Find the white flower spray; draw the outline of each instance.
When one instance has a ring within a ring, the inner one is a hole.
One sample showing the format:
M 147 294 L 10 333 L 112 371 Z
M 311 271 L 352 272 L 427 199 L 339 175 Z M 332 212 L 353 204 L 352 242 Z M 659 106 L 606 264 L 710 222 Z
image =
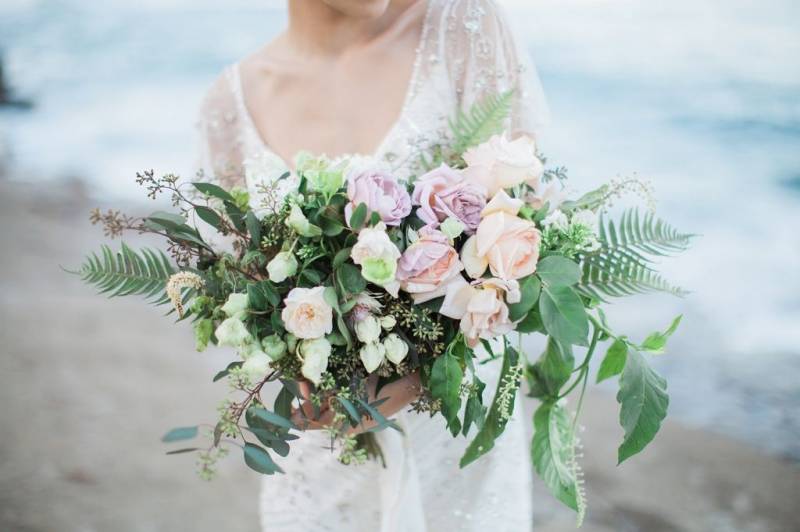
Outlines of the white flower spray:
M 189 288 L 200 289 L 204 284 L 203 279 L 198 275 L 194 273 L 186 271 L 181 271 L 172 275 L 167 282 L 166 287 L 166 291 L 167 295 L 174 307 L 180 317 L 184 316 L 184 309 L 181 291 L 185 288 Z

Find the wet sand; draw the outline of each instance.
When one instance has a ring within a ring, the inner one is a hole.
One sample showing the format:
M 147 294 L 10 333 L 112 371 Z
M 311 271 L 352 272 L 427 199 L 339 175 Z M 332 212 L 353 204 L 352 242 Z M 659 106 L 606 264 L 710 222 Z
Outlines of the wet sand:
M 235 456 L 223 462 L 218 479 L 208 484 L 195 477 L 192 456 L 166 456 L 159 438 L 167 428 L 212 419 L 214 407 L 226 392 L 224 383 L 211 384 L 211 377 L 225 362 L 225 353 L 194 353 L 189 326 L 172 326 L 159 309 L 135 299 L 104 300 L 58 266 L 78 266 L 83 252 L 94 249 L 104 240 L 100 231 L 86 222 L 91 203 L 78 182 L 32 186 L 0 180 L 0 249 L 5 250 L 0 259 L 0 336 L 3 340 L 0 379 L 0 531 L 258 531 L 256 504 L 258 478 Z M 584 463 L 590 509 L 583 530 L 590 532 L 789 532 L 800 528 L 794 505 L 800 493 L 799 466 L 714 434 L 669 421 L 652 448 L 617 469 L 614 452 L 622 431 L 608 421 L 616 418 L 615 398 L 603 392 L 594 392 L 588 397 L 583 422 L 586 426 Z M 572 514 L 560 507 L 537 480 L 535 495 L 536 532 L 561 532 L 575 529 Z M 526 402 L 529 413 L 536 406 Z

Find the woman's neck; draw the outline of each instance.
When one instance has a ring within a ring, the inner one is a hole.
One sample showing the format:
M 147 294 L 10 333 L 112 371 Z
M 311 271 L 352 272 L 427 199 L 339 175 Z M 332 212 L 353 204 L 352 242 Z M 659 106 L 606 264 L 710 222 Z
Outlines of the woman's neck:
M 414 0 L 392 0 L 385 12 L 376 17 L 357 18 L 337 11 L 321 0 L 289 0 L 288 5 L 288 26 L 286 37 L 289 43 L 299 52 L 317 55 L 338 55 L 352 46 L 367 42 L 384 32 L 395 20 Z

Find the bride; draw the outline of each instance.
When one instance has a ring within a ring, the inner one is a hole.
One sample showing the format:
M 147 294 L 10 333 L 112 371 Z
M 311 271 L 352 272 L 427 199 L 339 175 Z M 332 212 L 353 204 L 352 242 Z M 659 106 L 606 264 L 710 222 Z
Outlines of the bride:
M 543 117 L 543 100 L 536 76 L 507 27 L 506 20 L 492 0 L 288 0 L 289 20 L 287 30 L 257 52 L 226 68 L 208 92 L 201 111 L 201 160 L 203 175 L 226 186 L 246 186 L 256 199 L 258 183 L 281 176 L 291 165 L 293 155 L 301 149 L 330 155 L 363 154 L 382 160 L 402 180 L 418 175 L 421 156 L 448 137 L 447 119 L 488 95 L 514 90 L 514 101 L 509 130 L 534 135 Z M 415 397 L 414 375 L 381 390 L 392 398 L 381 406 L 384 416 L 394 416 L 404 432 L 384 431 L 377 435 L 385 460 L 385 467 L 375 461 L 359 466 L 343 466 L 326 447 L 325 432 L 309 430 L 293 446 L 291 455 L 280 463 L 286 474 L 264 477 L 259 508 L 263 531 L 422 532 L 498 530 L 518 532 L 531 529 L 532 510 L 531 463 L 519 407 L 493 451 L 461 471 L 457 465 L 468 440 L 450 437 L 441 418 L 411 412 L 407 406 Z M 495 363 L 480 365 L 480 376 L 486 383 L 496 383 L 498 370 Z

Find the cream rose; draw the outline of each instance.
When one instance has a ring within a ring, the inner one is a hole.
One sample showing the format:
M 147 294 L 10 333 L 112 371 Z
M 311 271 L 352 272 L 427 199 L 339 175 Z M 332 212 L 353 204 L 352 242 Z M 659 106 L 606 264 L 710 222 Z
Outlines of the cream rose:
M 332 331 L 333 314 L 331 306 L 324 299 L 324 287 L 317 287 L 313 288 L 294 288 L 287 295 L 284 301 L 285 306 L 282 312 L 281 316 L 287 331 L 302 339 L 312 339 L 319 338 Z
M 486 142 L 468 150 L 463 157 L 468 166 L 464 171 L 465 179 L 487 188 L 490 198 L 500 190 L 518 185 L 527 182 L 536 187 L 543 173 L 543 165 L 536 155 L 536 148 L 534 140 L 530 137 L 523 135 L 512 141 L 507 138 L 505 135 L 495 135 Z
M 439 313 L 454 319 L 460 319 L 460 329 L 470 347 L 475 347 L 481 339 L 489 339 L 510 333 L 514 330 L 514 323 L 509 318 L 509 311 L 507 303 L 515 303 L 519 302 L 521 295 L 518 282 L 514 280 L 487 279 L 476 285 L 469 284 L 464 281 L 452 285 L 445 297 Z
M 519 279 L 531 274 L 535 271 L 538 259 L 541 236 L 534 223 L 516 216 L 522 205 L 522 201 L 510 198 L 502 189 L 483 210 L 483 218 L 476 233 L 466 241 L 462 249 L 461 258 L 468 275 L 476 280 L 483 275 L 488 267 L 493 276 L 503 279 Z

